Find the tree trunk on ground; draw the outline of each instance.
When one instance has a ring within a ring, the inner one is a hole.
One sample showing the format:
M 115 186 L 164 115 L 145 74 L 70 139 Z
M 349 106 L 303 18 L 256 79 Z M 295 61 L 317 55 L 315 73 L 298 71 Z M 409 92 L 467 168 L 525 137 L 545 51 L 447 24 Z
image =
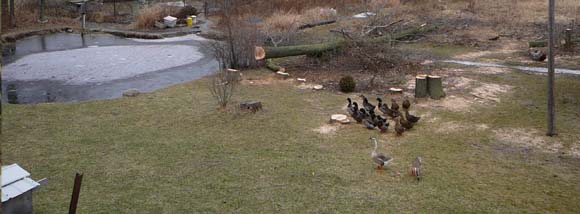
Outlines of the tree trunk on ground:
M 547 41 L 532 41 L 528 42 L 530 48 L 537 47 L 545 47 L 549 44 L 548 43 Z M 574 38 L 573 37 L 569 40 L 573 43 L 580 43 L 580 37 Z
M 282 67 L 277 65 L 270 59 L 266 59 L 265 64 L 267 68 L 275 72 L 282 70 Z
M 343 47 L 347 45 L 347 41 L 343 40 L 337 41 L 318 44 L 306 45 L 289 46 L 277 47 L 264 47 L 266 53 L 265 58 L 278 58 L 291 56 L 306 55 L 317 55 L 323 52 L 335 50 Z M 392 41 L 400 41 L 408 38 L 415 35 L 432 31 L 436 29 L 436 26 L 431 26 L 427 27 L 423 27 L 415 28 L 400 32 L 394 35 L 390 36 L 383 36 L 370 39 L 371 42 L 378 43 L 382 43 Z
M 428 96 L 428 88 L 426 75 L 417 75 L 415 81 L 416 79 L 415 90 L 415 98 L 424 98 Z
M 299 30 L 310 28 L 311 28 L 324 25 L 332 24 L 336 22 L 336 20 L 327 20 L 325 21 L 317 22 L 313 23 L 309 23 L 299 26 L 298 29 Z
M 429 75 L 427 78 L 428 92 L 431 98 L 437 100 L 445 96 L 445 94 L 443 90 L 442 82 L 442 78 L 439 76 L 433 76 Z

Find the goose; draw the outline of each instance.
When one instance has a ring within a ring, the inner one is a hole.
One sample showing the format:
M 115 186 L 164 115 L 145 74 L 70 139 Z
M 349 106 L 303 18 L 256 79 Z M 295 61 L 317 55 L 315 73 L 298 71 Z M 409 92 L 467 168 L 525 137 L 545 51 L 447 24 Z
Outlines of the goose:
M 382 153 L 377 153 L 378 143 L 376 138 L 372 137 L 368 138 L 373 141 L 374 141 L 375 146 L 374 149 L 371 153 L 371 158 L 373 162 L 377 164 L 377 170 L 379 170 L 390 163 L 390 162 L 394 159 L 390 157 L 385 155 Z
M 405 110 L 405 116 L 409 122 L 413 123 L 417 123 L 421 118 L 422 117 L 418 117 L 410 114 L 408 110 Z
M 399 118 L 401 117 L 397 118 L 395 127 L 395 131 L 397 136 L 402 136 L 403 132 L 404 134 L 405 129 L 401 124 L 401 118 Z
M 368 110 L 371 111 L 369 110 L 374 110 L 375 108 L 375 106 L 371 104 L 368 100 L 364 95 L 360 95 L 363 99 L 363 107 Z
M 416 177 L 417 181 L 420 181 L 422 176 L 422 169 L 421 171 L 422 163 L 422 159 L 421 157 L 417 157 L 416 159 L 412 161 L 410 169 L 410 175 Z
M 408 98 L 405 98 L 405 99 L 402 104 L 403 109 L 408 110 L 410 108 L 411 104 Z

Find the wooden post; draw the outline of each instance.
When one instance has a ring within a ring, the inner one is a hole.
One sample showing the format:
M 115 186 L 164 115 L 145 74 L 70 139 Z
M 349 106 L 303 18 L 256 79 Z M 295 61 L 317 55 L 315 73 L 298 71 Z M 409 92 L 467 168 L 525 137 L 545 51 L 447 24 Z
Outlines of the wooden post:
M 439 99 L 445 96 L 445 94 L 443 90 L 442 82 L 442 78 L 439 76 L 432 76 L 430 74 L 427 78 L 428 92 L 431 98 L 434 99 Z
M 574 49 L 574 44 L 572 40 L 572 30 L 571 28 L 567 28 L 565 31 L 565 48 L 569 51 L 573 51 Z
M 47 22 L 47 20 L 45 16 L 45 0 L 40 0 L 39 3 L 39 22 L 43 23 Z
M 80 193 L 81 185 L 83 174 L 81 173 L 76 173 L 75 178 L 71 200 L 69 208 L 69 214 L 76 214 L 76 210 L 79 198 Z
M 426 75 L 419 75 L 414 79 L 416 80 L 415 89 L 415 98 L 424 98 L 428 96 L 428 88 Z
M 555 110 L 554 87 L 554 80 L 555 76 L 554 67 L 555 62 L 554 51 L 554 34 L 555 0 L 549 0 L 548 39 L 549 52 L 548 53 L 548 91 L 548 101 L 547 105 L 548 128 L 547 135 L 552 136 L 556 135 L 555 124 Z
M 10 21 L 10 25 L 11 27 L 15 27 L 16 23 L 15 22 L 15 7 L 14 3 L 15 4 L 14 0 L 10 0 L 9 3 L 10 5 L 9 9 Z

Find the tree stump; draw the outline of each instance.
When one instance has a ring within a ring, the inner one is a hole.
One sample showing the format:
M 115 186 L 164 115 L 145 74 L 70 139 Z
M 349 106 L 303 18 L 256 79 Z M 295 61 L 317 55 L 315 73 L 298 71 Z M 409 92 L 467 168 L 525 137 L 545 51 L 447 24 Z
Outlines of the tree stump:
M 415 97 L 418 98 L 424 98 L 428 96 L 428 88 L 426 75 L 417 75 L 415 81 L 416 79 L 415 90 Z
M 443 90 L 442 82 L 442 78 L 439 76 L 433 76 L 429 75 L 427 78 L 428 92 L 431 98 L 436 100 L 441 98 L 445 96 L 445 94 Z
M 249 101 L 245 101 L 240 103 L 240 109 L 245 110 L 246 110 L 250 111 L 254 113 L 260 110 L 262 110 L 262 103 L 258 101 L 250 100 Z
M 541 62 L 546 60 L 547 56 L 546 53 L 538 49 L 530 49 L 529 51 L 529 55 L 532 60 Z

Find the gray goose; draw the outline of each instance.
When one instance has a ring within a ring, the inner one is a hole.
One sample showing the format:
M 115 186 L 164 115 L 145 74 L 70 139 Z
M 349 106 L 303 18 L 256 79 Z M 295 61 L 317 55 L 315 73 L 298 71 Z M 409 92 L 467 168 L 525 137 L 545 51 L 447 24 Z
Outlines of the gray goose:
M 373 151 L 371 153 L 371 158 L 373 162 L 377 164 L 377 169 L 381 169 L 388 164 L 394 159 L 390 157 L 383 154 L 384 153 L 379 153 L 377 152 L 378 144 L 377 139 L 373 137 L 368 138 L 373 141 L 374 141 L 375 146 Z

